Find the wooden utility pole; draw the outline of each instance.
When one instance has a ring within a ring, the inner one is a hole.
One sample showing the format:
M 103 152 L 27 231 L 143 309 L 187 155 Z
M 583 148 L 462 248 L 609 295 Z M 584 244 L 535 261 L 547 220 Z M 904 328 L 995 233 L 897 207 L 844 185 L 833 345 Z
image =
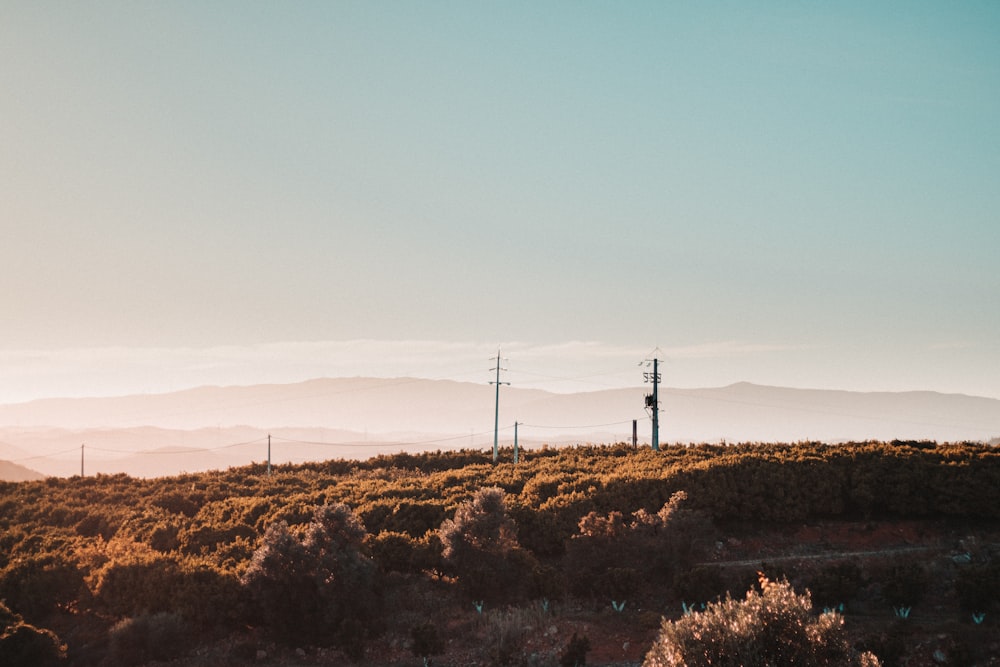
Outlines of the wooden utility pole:
M 500 374 L 501 370 L 507 370 L 501 368 L 501 360 L 500 349 L 498 348 L 496 360 L 496 367 L 492 370 L 496 370 L 496 380 L 489 383 L 496 385 L 495 410 L 495 423 L 494 434 L 493 457 L 493 462 L 497 464 L 498 458 L 498 432 L 499 410 L 499 389 L 501 384 L 511 384 L 508 382 L 500 382 Z
M 518 423 L 519 422 L 515 421 L 514 426 L 514 462 L 515 464 L 519 463 L 518 435 Z
M 653 386 L 652 393 L 645 396 L 645 407 L 651 412 L 652 422 L 652 429 L 651 446 L 654 451 L 659 451 L 659 436 L 658 432 L 659 424 L 658 415 L 659 411 L 658 388 L 658 384 L 661 378 L 658 369 L 658 358 L 652 358 L 653 373 L 647 371 L 643 373 L 644 382 L 648 383 L 651 382 Z M 650 360 L 646 359 L 647 367 Z

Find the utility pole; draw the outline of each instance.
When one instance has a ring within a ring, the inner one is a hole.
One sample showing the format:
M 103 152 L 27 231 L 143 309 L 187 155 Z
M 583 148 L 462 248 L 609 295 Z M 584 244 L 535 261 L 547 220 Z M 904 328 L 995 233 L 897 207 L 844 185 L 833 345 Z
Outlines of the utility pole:
M 268 447 L 267 468 L 267 475 L 271 477 L 271 436 L 269 433 L 267 437 L 268 441 Z
M 658 431 L 659 427 L 658 418 L 659 409 L 658 390 L 658 384 L 661 378 L 658 369 L 658 358 L 656 358 L 654 350 L 654 357 L 652 360 L 653 370 L 652 374 L 647 371 L 643 373 L 645 383 L 651 382 L 653 386 L 652 393 L 645 396 L 645 406 L 651 412 L 652 422 L 652 427 L 651 446 L 654 451 L 659 451 L 659 436 Z M 650 360 L 646 359 L 647 367 Z
M 82 443 L 81 446 L 80 472 L 81 479 L 84 476 L 84 453 L 85 443 Z
M 501 370 L 506 370 L 501 367 L 501 362 L 500 349 L 498 348 L 496 360 L 496 367 L 490 370 L 496 370 L 496 380 L 489 383 L 496 385 L 495 414 L 494 442 L 493 449 L 493 462 L 497 464 L 498 458 L 498 431 L 499 409 L 499 389 L 501 384 L 509 385 L 510 382 L 500 382 L 500 374 Z
M 514 462 L 515 464 L 519 463 L 518 435 L 518 423 L 519 422 L 515 421 L 514 426 Z

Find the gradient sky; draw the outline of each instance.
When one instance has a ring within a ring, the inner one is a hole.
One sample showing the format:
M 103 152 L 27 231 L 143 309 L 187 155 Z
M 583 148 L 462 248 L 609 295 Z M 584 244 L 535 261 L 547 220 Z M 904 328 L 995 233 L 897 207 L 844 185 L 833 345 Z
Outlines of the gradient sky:
M 668 386 L 713 386 L 735 381 L 862 390 L 925 389 L 1000 397 L 1000 2 L 693 3 L 655 2 L 50 2 L 0 1 L 0 367 L 0 399 L 159 390 L 203 383 L 282 381 L 337 374 L 415 374 L 486 381 L 490 351 L 504 344 L 515 382 L 587 376 L 592 387 L 641 383 L 636 364 L 659 345 Z

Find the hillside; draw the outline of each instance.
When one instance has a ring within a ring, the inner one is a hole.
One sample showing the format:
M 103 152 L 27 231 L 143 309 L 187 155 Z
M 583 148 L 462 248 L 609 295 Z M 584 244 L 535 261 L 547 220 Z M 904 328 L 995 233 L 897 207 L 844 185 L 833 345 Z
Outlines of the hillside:
M 1000 638 L 993 616 L 1000 608 L 1000 454 L 983 444 L 893 443 L 675 447 L 659 453 L 625 446 L 552 448 L 528 452 L 522 462 L 493 465 L 485 452 L 464 451 L 280 466 L 268 474 L 263 465 L 149 480 L 116 475 L 0 484 L 0 597 L 23 632 L 57 652 L 47 628 L 65 642 L 72 667 L 172 661 L 175 667 L 256 663 L 270 666 L 422 663 L 412 649 L 418 632 L 437 637 L 438 665 L 558 664 L 577 634 L 589 638 L 588 665 L 637 665 L 655 637 L 662 616 L 677 621 L 685 604 L 709 603 L 728 592 L 739 598 L 756 583 L 758 570 L 812 593 L 813 613 L 844 604 L 844 627 L 853 645 L 874 652 L 888 665 L 998 665 Z
M 0 460 L 0 481 L 14 482 L 31 481 L 44 479 L 44 475 L 32 469 L 4 460 Z

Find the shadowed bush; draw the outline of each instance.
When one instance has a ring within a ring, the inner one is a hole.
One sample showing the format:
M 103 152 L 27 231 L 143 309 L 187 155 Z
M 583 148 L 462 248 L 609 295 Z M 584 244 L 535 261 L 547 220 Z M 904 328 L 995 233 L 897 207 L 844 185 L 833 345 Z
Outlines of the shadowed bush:
M 445 564 L 457 576 L 460 588 L 470 598 L 498 602 L 508 602 L 521 598 L 527 582 L 523 575 L 534 570 L 535 559 L 521 548 L 517 540 L 516 525 L 506 509 L 506 493 L 500 488 L 486 488 L 478 490 L 471 500 L 459 506 L 453 519 L 444 521 L 439 531 Z
M 111 628 L 109 635 L 109 651 L 112 664 L 127 667 L 143 664 L 150 661 L 166 661 L 182 655 L 186 650 L 186 633 L 183 621 L 179 615 L 167 611 L 154 614 L 142 614 L 138 616 L 124 619 Z
M 40 555 L 34 557 L 19 559 L 0 571 L 0 599 L 32 622 L 42 622 L 56 607 L 77 601 L 86 590 L 82 573 L 77 565 L 59 556 L 51 555 Z
M 6 667 L 52 667 L 65 663 L 66 647 L 52 631 L 38 628 L 24 622 L 20 616 L 11 611 L 0 601 L 0 663 Z
M 259 617 L 278 640 L 293 643 L 303 641 L 318 645 L 337 644 L 354 657 L 360 657 L 365 638 L 378 630 L 381 613 L 381 605 L 376 583 L 376 569 L 373 561 L 362 552 L 366 531 L 357 516 L 345 505 L 319 506 L 303 537 L 293 534 L 285 523 L 274 524 L 268 530 L 242 579 L 255 601 Z
M 640 581 L 645 588 L 652 586 L 663 588 L 673 585 L 677 578 L 689 569 L 699 549 L 706 543 L 711 521 L 703 513 L 682 508 L 687 495 L 683 492 L 675 492 L 656 514 L 640 509 L 627 522 L 622 512 L 612 511 L 606 515 L 590 512 L 579 521 L 579 533 L 568 542 L 566 556 L 566 569 L 575 595 L 621 599 L 634 595 L 639 589 Z

